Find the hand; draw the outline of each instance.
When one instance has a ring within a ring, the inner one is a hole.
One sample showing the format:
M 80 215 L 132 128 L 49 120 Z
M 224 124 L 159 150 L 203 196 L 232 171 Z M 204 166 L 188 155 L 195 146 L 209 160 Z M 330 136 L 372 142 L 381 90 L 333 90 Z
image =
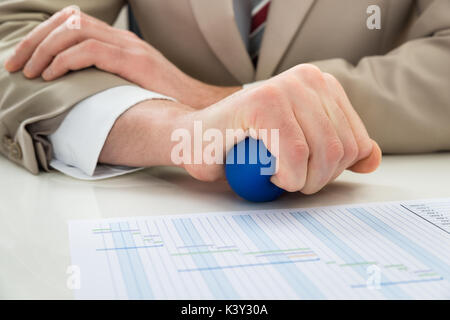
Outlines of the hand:
M 278 171 L 270 178 L 274 184 L 288 191 L 300 191 L 305 194 L 315 193 L 337 177 L 346 169 L 361 173 L 373 172 L 379 165 L 381 160 L 381 152 L 376 142 L 371 140 L 361 120 L 353 108 L 340 84 L 332 75 L 322 72 L 313 65 L 304 64 L 296 66 L 256 87 L 240 91 L 208 108 L 184 115 L 186 127 L 192 126 L 192 122 L 196 120 L 202 121 L 204 129 L 219 128 L 225 137 L 225 129 L 257 130 L 262 129 L 279 129 L 279 154 L 273 149 L 270 139 L 260 137 L 271 152 L 276 156 L 279 163 Z M 224 171 L 222 165 L 194 164 L 183 165 L 191 175 L 201 180 L 211 181 L 223 177 Z M 225 146 L 225 152 L 233 146 Z
M 370 139 L 362 122 L 350 103 L 343 89 L 335 78 L 313 66 L 304 64 L 297 66 L 265 82 L 259 86 L 242 90 L 207 108 L 200 110 L 196 110 L 176 102 L 156 100 L 145 101 L 130 109 L 117 120 L 110 133 L 98 161 L 106 163 L 135 166 L 174 165 L 171 153 L 176 142 L 171 141 L 171 135 L 176 129 L 185 128 L 194 137 L 194 123 L 201 120 L 204 131 L 211 128 L 219 129 L 225 138 L 227 129 L 244 130 L 257 129 L 279 129 L 279 154 L 274 151 L 270 139 L 261 138 L 270 151 L 276 155 L 279 166 L 278 172 L 271 178 L 274 183 L 287 191 L 300 191 L 306 194 L 315 193 L 338 176 L 346 169 L 361 173 L 367 173 L 375 170 L 379 166 L 381 159 L 381 152 L 376 142 Z M 205 181 L 213 181 L 224 177 L 223 164 L 199 164 L 185 163 L 181 165 L 195 178 Z M 223 155 L 232 147 L 223 141 Z
M 206 84 L 189 77 L 170 62 L 157 50 L 131 32 L 114 28 L 99 20 L 83 13 L 78 17 L 73 8 L 69 7 L 58 12 L 30 32 L 18 45 L 14 54 L 5 63 L 5 68 L 10 72 L 15 72 L 23 68 L 23 72 L 26 77 L 31 79 L 41 76 L 44 80 L 49 81 L 56 79 L 73 70 L 78 70 L 93 66 L 97 68 L 120 76 L 146 89 L 170 96 L 185 104 L 199 108 L 209 105 L 240 89 L 236 87 L 218 87 Z M 79 18 L 80 29 L 73 28 L 71 22 Z

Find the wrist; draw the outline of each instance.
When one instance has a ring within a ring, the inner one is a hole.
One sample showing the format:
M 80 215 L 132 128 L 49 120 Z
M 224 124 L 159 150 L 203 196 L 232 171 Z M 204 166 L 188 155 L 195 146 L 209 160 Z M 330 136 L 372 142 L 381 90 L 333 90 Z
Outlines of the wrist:
M 192 107 L 196 109 L 202 109 L 209 106 L 242 89 L 242 86 L 218 86 L 207 84 L 188 75 L 170 63 L 166 65 L 165 69 L 159 71 L 160 77 L 144 77 L 142 82 L 138 81 L 138 84 L 145 88 L 164 94 L 173 98 L 181 103 Z
M 182 90 L 184 99 L 180 100 L 182 102 L 196 109 L 202 109 L 214 104 L 219 101 L 236 92 L 242 89 L 242 86 L 218 86 L 207 84 L 192 78 L 190 78 L 185 84 L 187 83 Z
M 99 162 L 116 165 L 123 165 L 140 167 L 141 166 L 145 167 L 161 165 L 175 165 L 171 160 L 171 151 L 173 143 L 171 140 L 171 134 L 179 125 L 181 116 L 190 112 L 194 109 L 176 102 L 154 99 L 156 100 L 146 100 L 132 107 L 125 112 L 117 119 L 108 136 L 99 158 Z
M 176 141 L 172 141 L 172 134 L 176 129 L 190 128 L 190 122 L 191 114 L 195 111 L 192 107 L 176 102 L 160 100 L 155 102 L 154 100 L 149 103 L 159 102 L 157 106 L 153 105 L 153 110 L 148 110 L 148 119 L 147 124 L 149 128 L 148 145 L 151 150 L 148 154 L 147 166 L 158 165 L 183 167 L 183 164 L 177 164 L 172 161 L 171 153 Z M 156 159 L 158 163 L 154 163 Z

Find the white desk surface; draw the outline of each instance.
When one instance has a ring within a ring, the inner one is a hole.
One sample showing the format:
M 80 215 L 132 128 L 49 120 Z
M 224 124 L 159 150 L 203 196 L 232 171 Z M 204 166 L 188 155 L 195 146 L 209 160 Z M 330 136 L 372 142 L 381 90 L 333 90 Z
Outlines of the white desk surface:
M 340 204 L 450 197 L 450 152 L 424 155 L 384 156 L 382 165 L 374 174 L 362 175 L 346 172 L 334 182 L 315 195 L 305 196 L 298 193 L 285 195 L 275 202 L 259 204 L 245 202 L 232 193 L 226 182 L 204 183 L 196 181 L 181 170 L 170 168 L 152 168 L 128 175 L 108 180 L 93 182 L 78 181 L 58 173 L 44 173 L 36 177 L 0 156 L 0 299 L 20 299 L 24 298 L 59 299 L 73 298 L 72 292 L 66 287 L 67 276 L 66 271 L 70 263 L 67 222 L 72 219 L 81 219 L 190 213 L 203 212 L 322 206 Z

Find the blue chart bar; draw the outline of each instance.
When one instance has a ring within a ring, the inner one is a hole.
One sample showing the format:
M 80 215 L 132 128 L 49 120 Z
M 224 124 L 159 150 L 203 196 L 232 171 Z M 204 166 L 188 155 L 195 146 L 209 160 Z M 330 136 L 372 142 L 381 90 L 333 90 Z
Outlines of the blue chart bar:
M 296 260 L 278 261 L 262 263 L 245 264 L 235 265 L 215 266 L 203 267 L 188 269 L 180 269 L 177 271 L 182 272 L 202 271 L 213 270 L 221 269 L 240 268 L 252 267 L 265 266 L 281 264 L 294 264 L 298 263 L 307 262 L 319 261 L 321 259 L 316 259 Z
M 99 251 L 118 250 L 123 250 L 138 249 L 153 248 L 157 247 L 161 247 L 164 245 L 160 244 L 162 245 L 157 245 L 139 246 L 135 246 L 123 247 L 105 248 L 99 248 L 95 250 Z
M 443 276 L 438 278 L 436 278 L 417 280 L 400 281 L 392 282 L 380 282 L 380 285 L 383 286 L 387 286 L 405 284 L 410 284 L 423 282 L 438 281 L 444 280 Z M 352 285 L 352 288 L 365 288 L 366 286 L 366 284 L 362 284 L 358 285 Z
M 130 299 L 152 299 L 153 295 L 148 281 L 137 249 L 131 249 L 127 250 L 116 250 L 117 254 Z M 112 234 L 114 245 L 118 248 L 128 247 L 129 249 L 136 246 L 129 230 L 125 232 L 113 232 Z M 128 229 L 128 222 L 122 222 L 120 223 L 111 223 L 110 226 L 113 231 L 119 231 L 122 229 Z
M 323 298 L 323 296 L 319 289 L 301 272 L 301 269 L 294 266 L 288 258 L 284 256 L 274 257 L 269 255 L 268 259 L 275 267 L 280 274 L 284 277 L 287 282 L 292 284 L 299 296 L 303 298 L 313 298 L 311 299 Z M 234 219 L 255 245 L 262 251 L 266 251 L 281 250 L 254 221 L 251 216 L 245 215 L 240 216 L 233 216 Z
M 307 212 L 298 212 L 292 213 L 293 217 L 312 232 L 314 232 L 320 239 L 324 243 L 341 257 L 342 260 L 347 264 L 357 263 L 365 260 L 356 252 L 343 241 L 330 231 Z M 383 293 L 386 297 L 394 299 L 407 298 L 409 297 L 399 288 L 393 287 L 395 288 L 382 288 Z M 367 277 L 367 268 L 363 265 L 355 265 L 354 270 L 360 274 L 362 278 Z M 389 281 L 384 274 L 382 275 L 383 279 L 380 281 Z
M 223 272 L 223 271 L 218 268 L 218 264 L 213 255 L 207 254 L 195 254 L 191 256 L 200 270 L 202 270 L 202 276 L 216 299 L 239 299 L 239 296 Z M 193 244 L 202 244 L 203 240 L 192 223 L 191 219 L 175 219 L 173 222 L 179 234 L 183 240 L 186 246 L 193 246 Z M 196 252 L 190 249 L 191 252 Z
M 380 233 L 388 239 L 395 245 L 399 246 L 405 251 L 416 257 L 424 263 L 430 266 L 437 271 L 447 279 L 450 279 L 450 270 L 449 265 L 412 240 L 407 238 L 377 218 L 373 216 L 367 211 L 362 208 L 357 208 L 353 209 L 349 209 L 350 212 L 370 226 L 375 230 Z M 450 247 L 448 247 L 448 248 L 450 252 Z
M 77 298 L 164 299 L 412 299 L 450 299 L 450 236 L 445 225 L 439 225 L 440 221 L 449 221 L 450 199 L 440 199 L 436 202 L 427 201 L 384 203 L 346 207 L 342 206 L 303 209 L 276 210 L 263 212 L 217 213 L 194 215 L 128 218 L 116 220 L 77 221 L 70 224 L 71 251 L 73 264 L 80 266 L 85 280 L 77 294 Z

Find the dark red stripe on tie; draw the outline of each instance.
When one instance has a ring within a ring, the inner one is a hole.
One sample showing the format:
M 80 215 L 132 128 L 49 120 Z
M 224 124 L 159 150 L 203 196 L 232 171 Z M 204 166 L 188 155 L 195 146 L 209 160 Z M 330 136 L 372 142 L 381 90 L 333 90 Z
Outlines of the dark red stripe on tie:
M 252 18 L 252 20 L 250 32 L 251 33 L 255 30 L 261 25 L 265 22 L 268 14 L 269 4 L 270 6 L 270 1 L 264 5 Z

